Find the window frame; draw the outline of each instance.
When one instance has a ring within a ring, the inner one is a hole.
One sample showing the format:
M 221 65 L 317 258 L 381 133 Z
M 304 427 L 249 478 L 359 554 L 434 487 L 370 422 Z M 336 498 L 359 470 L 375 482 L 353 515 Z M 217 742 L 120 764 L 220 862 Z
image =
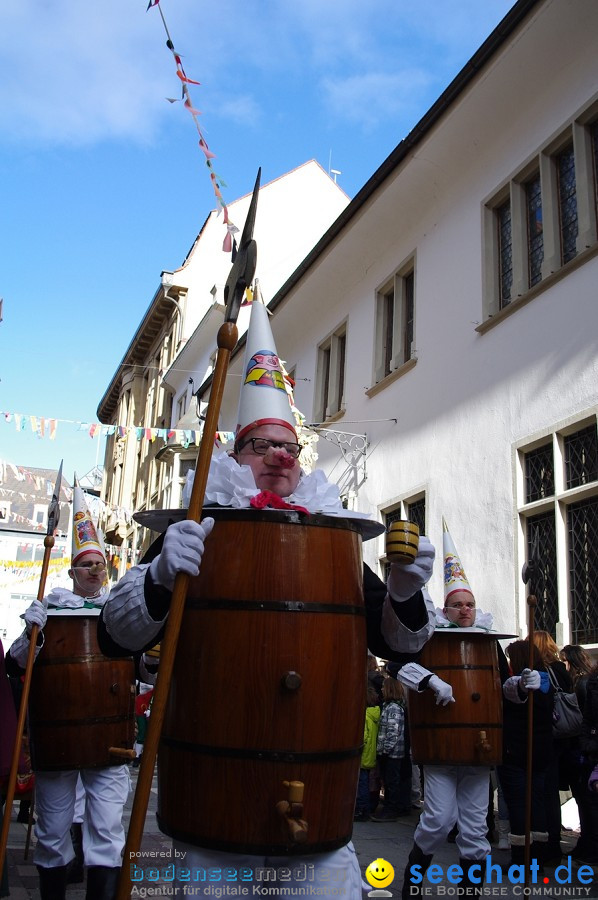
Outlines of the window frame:
M 563 275 L 598 251 L 598 192 L 596 168 L 598 133 L 598 101 L 594 100 L 582 111 L 577 114 L 513 173 L 483 203 L 483 258 L 484 268 L 483 321 L 476 330 L 483 331 L 498 320 L 534 297 Z M 573 148 L 577 236 L 573 256 L 564 262 L 562 246 L 563 215 L 559 185 L 559 160 L 569 147 Z M 540 202 L 542 225 L 543 258 L 538 280 L 532 285 L 530 275 L 530 253 L 527 186 L 540 175 Z M 511 235 L 512 283 L 509 297 L 502 298 L 499 211 L 509 203 L 511 218 Z
M 516 474 L 515 503 L 518 522 L 517 552 L 522 564 L 528 557 L 528 521 L 546 513 L 553 512 L 555 523 L 556 580 L 558 618 L 556 624 L 556 641 L 559 646 L 571 642 L 573 619 L 568 532 L 568 510 L 581 501 L 598 499 L 598 479 L 570 488 L 566 484 L 566 439 L 590 426 L 596 427 L 598 440 L 598 418 L 593 412 L 576 418 L 557 423 L 551 428 L 518 443 L 514 447 L 514 470 Z M 526 500 L 526 454 L 548 445 L 550 442 L 552 446 L 554 489 L 552 494 L 530 501 Z M 519 597 L 518 614 L 520 628 L 526 632 L 527 608 L 526 588 L 518 578 Z M 583 645 L 587 647 L 598 647 L 597 643 Z M 521 569 L 521 565 L 515 567 Z
M 378 506 L 378 515 L 387 530 L 389 524 L 393 521 L 410 519 L 410 506 L 424 502 L 424 529 L 420 529 L 420 535 L 426 533 L 428 512 L 428 492 L 425 487 L 421 486 Z M 386 531 L 379 539 L 379 546 L 378 563 L 380 576 L 385 582 L 386 580 L 390 563 L 386 555 L 385 541 L 386 537 Z
M 314 422 L 324 422 L 343 416 L 345 409 L 346 368 L 347 351 L 348 320 L 344 319 L 318 346 L 317 353 L 314 406 Z
M 375 302 L 375 340 L 373 378 L 373 385 L 377 386 L 394 375 L 415 358 L 415 284 L 416 262 L 414 253 L 407 258 L 390 278 L 385 281 L 376 291 Z

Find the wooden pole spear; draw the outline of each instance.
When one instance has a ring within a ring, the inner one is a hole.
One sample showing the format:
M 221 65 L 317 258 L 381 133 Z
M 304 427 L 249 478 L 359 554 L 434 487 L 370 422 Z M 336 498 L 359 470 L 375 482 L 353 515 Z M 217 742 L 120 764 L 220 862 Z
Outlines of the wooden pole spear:
M 230 356 L 236 344 L 238 335 L 236 322 L 243 295 L 253 280 L 257 257 L 257 247 L 253 235 L 261 173 L 261 168 L 257 175 L 252 198 L 240 243 L 225 288 L 226 315 L 217 335 L 217 357 L 189 505 L 187 518 L 198 522 L 201 517 L 208 475 Z M 152 702 L 152 708 L 142 754 L 118 887 L 117 900 L 126 900 L 131 894 L 130 860 L 134 858 L 140 847 L 157 754 L 168 698 L 177 645 L 189 582 L 189 576 L 179 571 L 175 580 L 164 637 L 161 641 L 160 664 Z
M 527 701 L 527 729 L 526 762 L 525 815 L 525 843 L 524 852 L 525 886 L 529 883 L 531 855 L 531 822 L 533 767 L 533 726 L 534 692 L 528 690 Z M 536 530 L 533 541 L 532 551 L 529 561 L 524 564 L 522 572 L 522 577 L 524 584 L 529 584 L 527 600 L 528 618 L 528 666 L 530 670 L 534 670 L 534 644 L 535 610 L 537 603 L 536 592 L 539 566 L 538 559 L 539 534 Z
M 4 864 L 19 762 L 28 704 L 28 699 L 30 688 L 39 627 L 34 624 L 29 635 L 29 646 L 23 682 L 23 687 L 16 729 L 15 742 L 7 787 L 2 830 L 0 838 L 0 874 Z M 45 593 L 45 587 L 51 554 L 55 541 L 54 535 L 59 523 L 60 511 L 59 502 L 63 462 L 61 461 L 51 501 L 48 510 L 47 534 L 44 539 L 44 553 L 36 601 L 42 603 Z

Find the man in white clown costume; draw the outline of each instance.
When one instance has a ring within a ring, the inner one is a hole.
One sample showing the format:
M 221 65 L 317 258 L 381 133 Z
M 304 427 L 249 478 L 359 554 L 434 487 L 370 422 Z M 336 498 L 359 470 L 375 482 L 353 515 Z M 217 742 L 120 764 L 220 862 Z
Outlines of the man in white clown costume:
M 36 844 L 34 858 L 38 870 L 41 900 L 64 900 L 70 866 L 75 856 L 71 835 L 71 826 L 74 820 L 78 778 L 85 791 L 85 812 L 82 829 L 84 862 L 87 867 L 86 900 L 110 900 L 115 896 L 125 839 L 123 823 L 123 808 L 130 789 L 130 779 L 127 766 L 117 759 L 115 764 L 100 768 L 75 768 L 55 771 L 36 768 Z M 42 630 L 49 619 L 79 617 L 83 628 L 84 618 L 97 617 L 106 598 L 106 557 L 93 521 L 86 507 L 83 490 L 75 483 L 73 495 L 73 529 L 71 567 L 67 573 L 73 581 L 73 589 L 55 588 L 40 602 L 35 600 L 24 614 L 26 628 L 23 634 L 12 643 L 9 653 L 13 672 L 22 671 L 26 664 L 31 628 L 35 623 Z M 51 678 L 54 666 L 40 667 L 40 654 L 44 653 L 45 633 L 40 629 L 33 677 Z M 89 707 L 81 711 L 81 717 L 94 714 L 94 696 L 89 696 Z M 134 666 L 131 660 L 132 685 L 134 685 Z M 56 740 L 60 741 L 60 728 L 56 728 Z M 131 691 L 131 684 L 117 686 Z
M 302 472 L 299 460 L 300 450 L 296 423 L 284 384 L 284 373 L 278 359 L 265 305 L 254 300 L 247 337 L 243 384 L 241 391 L 233 453 L 220 453 L 212 458 L 204 503 L 232 508 L 299 507 L 311 513 L 323 513 L 330 516 L 360 516 L 343 509 L 337 486 L 329 482 L 322 471 Z M 199 571 L 206 541 L 209 545 L 214 519 L 204 518 L 200 525 L 190 520 L 172 524 L 147 555 L 152 559 L 131 569 L 112 590 L 99 622 L 100 645 L 105 654 L 142 650 L 155 644 L 164 629 L 175 577 L 179 570 L 195 577 Z M 387 587 L 365 566 L 364 583 L 368 647 L 377 655 L 402 662 L 414 658 L 433 631 L 433 607 L 421 591 L 431 575 L 435 551 L 428 539 L 422 536 L 419 553 L 413 564 L 405 567 L 392 565 Z M 301 863 L 310 866 L 316 880 L 323 871 L 328 879 L 341 879 L 348 898 L 360 897 L 364 886 L 352 843 L 330 852 L 260 858 L 175 841 L 175 847 L 186 852 L 186 864 L 203 869 L 247 866 L 254 871 L 265 866 L 285 867 L 292 873 Z M 296 892 L 298 883 L 287 876 L 283 882 L 277 882 L 278 896 L 285 899 Z M 195 896 L 211 895 L 211 886 L 193 882 Z M 231 690 L 234 694 L 234 680 L 244 676 L 229 665 L 225 671 L 231 673 Z M 365 680 L 366 660 L 362 662 Z
M 435 851 L 444 843 L 455 822 L 459 828 L 456 839 L 463 876 L 459 889 L 462 896 L 474 896 L 481 893 L 482 881 L 469 880 L 468 872 L 471 864 L 484 864 L 474 871 L 476 877 L 483 875 L 486 858 L 491 849 L 487 837 L 490 765 L 424 765 L 424 804 L 405 872 L 402 897 L 406 900 L 421 893 L 421 883 L 411 883 L 411 866 L 418 866 L 417 874 L 423 874 L 430 865 Z M 493 616 L 477 609 L 474 595 L 446 524 L 443 518 L 444 591 L 444 608 L 436 610 L 436 632 L 444 632 L 459 638 L 465 634 L 492 633 Z M 435 693 L 437 707 L 455 703 L 452 686 L 418 663 L 410 662 L 399 670 L 396 678 L 411 691 L 419 692 L 429 689 Z M 511 693 L 517 703 L 525 702 L 528 690 L 537 690 L 540 686 L 539 672 L 526 670 L 520 678 L 509 679 L 508 665 L 502 649 L 497 643 L 500 682 L 516 681 L 522 693 L 514 689 Z M 432 641 L 429 656 L 434 657 Z

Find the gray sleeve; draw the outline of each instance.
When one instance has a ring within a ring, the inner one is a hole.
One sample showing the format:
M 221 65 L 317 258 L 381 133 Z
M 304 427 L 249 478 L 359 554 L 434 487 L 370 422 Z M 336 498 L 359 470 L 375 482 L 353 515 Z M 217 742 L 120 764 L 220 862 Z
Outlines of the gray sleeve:
M 413 632 L 403 624 L 394 612 L 389 596 L 385 599 L 382 611 L 382 634 L 390 648 L 397 652 L 418 652 L 433 635 L 435 624 L 435 607 L 427 591 L 422 589 L 425 604 L 428 615 L 428 621 L 423 627 Z
M 143 564 L 131 568 L 125 575 L 112 589 L 103 609 L 103 618 L 108 635 L 116 643 L 133 651 L 144 649 L 162 629 L 166 616 L 160 620 L 153 619 L 148 610 L 144 593 L 146 574 L 150 564 Z

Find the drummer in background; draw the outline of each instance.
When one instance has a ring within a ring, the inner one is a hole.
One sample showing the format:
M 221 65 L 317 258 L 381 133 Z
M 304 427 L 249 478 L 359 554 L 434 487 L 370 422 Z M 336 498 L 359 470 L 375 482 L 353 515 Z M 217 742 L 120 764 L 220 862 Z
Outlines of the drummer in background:
M 482 886 L 470 881 L 466 874 L 471 864 L 484 862 L 491 849 L 486 837 L 490 770 L 489 766 L 426 765 L 424 769 L 424 804 L 405 871 L 402 900 L 421 895 L 421 884 L 410 883 L 411 866 L 417 865 L 422 875 L 430 865 L 434 854 L 445 842 L 456 821 L 458 828 L 456 840 L 463 876 L 460 886 L 466 896 L 481 894 Z M 443 519 L 444 587 L 444 610 L 437 609 L 436 629 L 469 628 L 490 632 L 492 627 L 492 615 L 476 609 L 475 599 L 447 526 Z M 399 670 L 396 678 L 413 691 L 432 690 L 436 697 L 436 705 L 445 705 L 455 702 L 451 685 L 417 663 L 408 663 Z M 536 671 L 525 670 L 516 681 L 521 691 L 513 690 L 508 697 L 518 703 L 526 702 L 528 691 L 540 688 L 540 674 Z M 498 644 L 499 667 L 502 684 L 509 680 L 509 668 L 502 649 Z
M 75 856 L 71 834 L 71 825 L 74 820 L 78 775 L 85 790 L 85 812 L 83 822 L 83 853 L 87 871 L 86 900 L 110 900 L 115 896 L 125 839 L 123 823 L 123 808 L 130 789 L 130 778 L 126 764 L 118 764 L 104 768 L 56 771 L 36 771 L 36 795 L 37 819 L 35 830 L 37 842 L 33 858 L 38 870 L 41 900 L 64 900 L 70 864 Z M 82 489 L 75 484 L 73 496 L 73 533 L 72 566 L 67 573 L 73 581 L 73 589 L 54 588 L 42 602 L 34 601 L 24 614 L 26 629 L 13 643 L 7 656 L 7 666 L 12 673 L 21 674 L 26 665 L 31 630 L 34 624 L 40 628 L 36 658 L 44 643 L 43 629 L 48 615 L 97 615 L 105 600 L 106 558 L 92 519 L 86 507 Z
M 242 387 L 234 452 L 212 458 L 204 501 L 226 507 L 295 508 L 337 516 L 360 514 L 343 510 L 337 486 L 327 481 L 323 471 L 302 472 L 296 422 L 284 384 L 284 374 L 279 366 L 280 377 L 259 382 L 251 378 L 253 364 L 279 364 L 265 306 L 253 302 L 245 356 L 246 381 Z M 209 537 L 215 520 L 206 517 L 200 524 L 190 520 L 172 524 L 149 552 L 155 558 L 131 569 L 113 589 L 100 617 L 98 637 L 103 652 L 110 656 L 145 649 L 156 643 L 164 629 L 176 574 L 181 571 L 191 576 L 198 575 L 205 542 Z M 421 591 L 431 576 L 435 551 L 428 539 L 422 536 L 417 559 L 409 566 L 392 565 L 387 588 L 367 566 L 363 567 L 368 646 L 374 655 L 403 662 L 414 658 L 433 632 L 434 611 L 430 598 Z M 362 885 L 359 863 L 351 843 L 331 853 L 269 857 L 267 864 L 296 870 L 299 862 L 308 862 L 310 866 L 340 873 L 349 897 L 361 897 Z M 265 866 L 264 857 L 244 856 L 177 843 L 186 853 L 186 865 L 208 867 Z M 197 896 L 202 896 L 203 886 L 193 883 Z M 294 882 L 285 880 L 285 886 L 290 888 Z

